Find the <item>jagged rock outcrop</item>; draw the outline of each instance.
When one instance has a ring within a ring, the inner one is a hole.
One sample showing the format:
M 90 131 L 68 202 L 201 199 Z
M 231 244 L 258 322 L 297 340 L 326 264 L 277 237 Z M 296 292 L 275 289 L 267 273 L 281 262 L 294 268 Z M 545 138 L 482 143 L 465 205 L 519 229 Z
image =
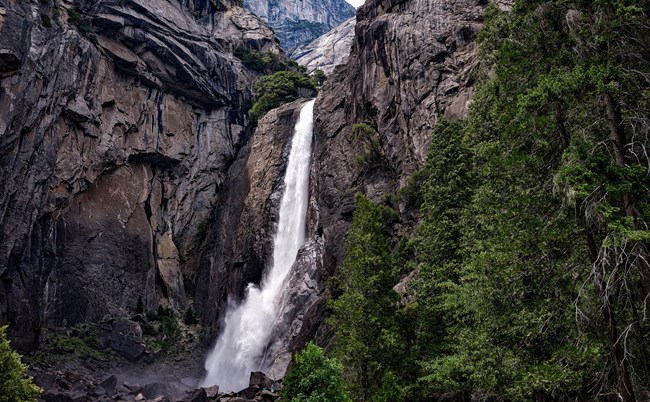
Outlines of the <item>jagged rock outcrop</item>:
M 298 46 L 308 44 L 314 40 L 355 15 L 355 9 L 344 0 L 244 0 L 244 6 L 253 13 L 261 18 L 272 27 L 282 46 L 290 56 Z
M 231 53 L 236 46 L 281 53 L 269 27 L 230 0 L 115 0 L 63 2 L 4 0 L 0 6 L 0 234 L 0 324 L 10 321 L 14 346 L 24 349 L 34 344 L 41 326 L 54 327 L 132 313 L 138 304 L 148 310 L 162 303 L 182 312 L 187 306 L 182 274 L 193 276 L 198 246 L 218 200 L 226 172 L 246 136 L 245 105 L 250 102 L 254 77 Z
M 350 18 L 338 26 L 307 45 L 298 47 L 291 55 L 299 64 L 306 66 L 310 73 L 318 69 L 322 70 L 329 76 L 334 70 L 334 68 L 347 62 L 355 32 L 356 18 Z

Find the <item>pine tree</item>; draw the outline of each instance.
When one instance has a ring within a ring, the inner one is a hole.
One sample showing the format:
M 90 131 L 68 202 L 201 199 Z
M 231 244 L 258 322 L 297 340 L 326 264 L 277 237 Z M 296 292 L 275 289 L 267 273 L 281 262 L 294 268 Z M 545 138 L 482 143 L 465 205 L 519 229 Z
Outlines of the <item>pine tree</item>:
M 331 323 L 335 329 L 335 356 L 343 364 L 345 377 L 355 401 L 370 401 L 374 393 L 380 389 L 382 379 L 400 359 L 404 343 L 400 336 L 396 318 L 397 293 L 392 289 L 396 282 L 386 229 L 386 223 L 394 212 L 387 207 L 376 205 L 359 193 L 352 224 L 345 243 L 346 258 L 340 269 L 339 278 L 342 294 L 332 302 L 333 313 Z

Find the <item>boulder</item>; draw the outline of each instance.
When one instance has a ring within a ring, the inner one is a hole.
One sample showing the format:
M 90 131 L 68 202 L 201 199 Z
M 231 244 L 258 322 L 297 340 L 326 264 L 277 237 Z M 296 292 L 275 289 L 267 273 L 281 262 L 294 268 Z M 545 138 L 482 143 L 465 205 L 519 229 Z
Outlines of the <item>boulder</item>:
M 265 390 L 258 395 L 258 400 L 259 398 L 261 402 L 272 402 L 278 399 L 280 394 Z
M 204 388 L 206 392 L 207 397 L 211 399 L 213 399 L 217 397 L 219 393 L 219 387 L 216 385 L 206 388 Z
M 117 378 L 113 375 L 111 375 L 111 376 L 105 379 L 100 385 L 101 388 L 105 390 L 105 392 L 109 394 L 113 394 L 115 392 L 117 385 Z
M 186 397 L 181 400 L 184 402 L 207 402 L 208 398 L 205 389 L 201 388 L 199 388 L 189 393 Z
M 101 337 L 105 346 L 108 346 L 116 352 L 131 361 L 136 361 L 145 352 L 145 346 L 142 340 L 142 331 L 140 325 L 136 322 L 124 319 L 120 319 L 112 323 L 109 330 L 103 329 Z
M 249 387 L 257 387 L 261 389 L 265 388 L 270 389 L 271 385 L 276 382 L 275 381 L 267 377 L 265 373 L 259 371 L 255 372 L 251 372 L 249 383 Z

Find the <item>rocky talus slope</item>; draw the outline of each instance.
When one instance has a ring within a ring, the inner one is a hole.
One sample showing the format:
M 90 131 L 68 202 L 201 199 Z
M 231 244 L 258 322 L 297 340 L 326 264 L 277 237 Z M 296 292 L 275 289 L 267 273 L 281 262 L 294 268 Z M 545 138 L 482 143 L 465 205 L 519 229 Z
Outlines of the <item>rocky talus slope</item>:
M 271 0 L 267 1 L 257 0 L 244 0 L 244 6 L 253 13 L 261 18 L 272 27 L 283 48 L 291 55 L 298 46 L 306 45 L 355 15 L 355 9 L 344 0 Z
M 310 73 L 318 69 L 323 70 L 328 76 L 332 73 L 336 66 L 347 63 L 355 33 L 356 18 L 351 18 L 341 24 L 309 44 L 298 48 L 292 53 L 292 57 L 300 64 L 306 66 Z
M 14 346 L 25 349 L 34 345 L 41 327 L 55 327 L 131 314 L 140 303 L 146 311 L 162 304 L 181 312 L 188 306 L 182 274 L 192 278 L 196 269 L 198 247 L 219 199 L 226 172 L 246 137 L 246 105 L 250 102 L 254 78 L 232 54 L 234 47 L 245 47 L 261 51 L 281 52 L 271 30 L 260 20 L 230 0 L 162 0 L 40 1 L 3 0 L 0 6 L 0 246 L 0 324 L 10 321 Z

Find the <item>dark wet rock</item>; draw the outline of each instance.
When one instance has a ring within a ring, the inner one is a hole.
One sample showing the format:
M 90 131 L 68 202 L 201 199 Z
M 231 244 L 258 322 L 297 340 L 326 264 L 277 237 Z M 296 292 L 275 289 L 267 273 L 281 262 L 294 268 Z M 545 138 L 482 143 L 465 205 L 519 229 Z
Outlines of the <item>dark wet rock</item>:
M 272 402 L 278 399 L 280 394 L 265 390 L 259 394 L 257 399 L 262 402 Z
M 257 386 L 250 386 L 246 388 L 237 392 L 237 396 L 247 399 L 254 399 L 256 395 L 261 392 L 261 388 Z
M 73 2 L 4 1 L 0 18 L 0 178 L 0 315 L 0 325 L 11 319 L 9 334 L 18 350 L 29 351 L 37 345 L 39 329 L 100 321 L 108 317 L 131 317 L 139 304 L 146 311 L 162 305 L 184 312 L 188 303 L 182 274 L 192 278 L 197 271 L 197 252 L 203 239 L 199 229 L 206 226 L 217 202 L 227 170 L 246 138 L 246 105 L 250 103 L 256 74 L 243 67 L 231 52 L 237 47 L 282 53 L 271 31 L 261 20 L 229 0 L 194 1 L 166 0 L 75 0 L 76 11 L 97 35 L 96 43 L 83 36 L 67 16 Z M 44 27 L 40 15 L 57 12 L 61 22 Z M 127 350 L 126 354 L 136 357 L 138 350 Z
M 44 394 L 40 398 L 46 402 L 85 402 L 90 401 L 88 394 L 83 392 L 77 391 L 49 391 Z
M 122 356 L 131 361 L 135 361 L 142 356 L 145 350 L 145 345 L 142 339 L 142 331 L 140 325 L 136 322 L 129 320 L 116 320 L 111 325 L 109 331 L 105 330 L 100 334 L 105 346 L 109 347 Z M 114 388 L 117 382 L 115 377 L 115 382 Z
M 44 391 L 48 391 L 49 390 L 54 386 L 56 381 L 56 377 L 54 375 L 47 373 L 42 373 L 35 376 L 34 377 L 34 383 L 41 387 Z
M 106 393 L 111 394 L 115 392 L 116 390 L 117 384 L 117 380 L 116 376 L 112 375 L 111 376 L 102 381 L 100 385 L 102 389 L 104 389 Z
M 207 390 L 200 388 L 202 389 L 197 389 L 193 391 L 181 401 L 185 402 L 206 402 L 208 401 L 208 397 L 206 391 Z

